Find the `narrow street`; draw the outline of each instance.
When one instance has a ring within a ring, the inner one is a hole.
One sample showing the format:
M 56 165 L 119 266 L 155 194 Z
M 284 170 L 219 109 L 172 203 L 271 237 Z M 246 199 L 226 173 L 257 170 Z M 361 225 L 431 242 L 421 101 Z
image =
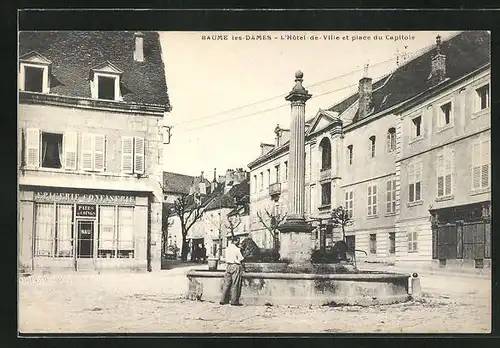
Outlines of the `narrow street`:
M 422 295 L 407 303 L 369 307 L 348 306 L 342 307 L 327 307 L 311 306 L 307 307 L 287 306 L 258 307 L 246 306 L 241 307 L 223 306 L 208 302 L 196 302 L 185 300 L 183 295 L 187 290 L 187 279 L 184 273 L 197 265 L 166 270 L 157 273 L 75 274 L 47 275 L 36 275 L 19 279 L 19 332 L 24 333 L 204 333 L 220 332 L 259 333 L 419 333 L 488 333 L 491 329 L 491 279 L 467 276 L 421 275 Z

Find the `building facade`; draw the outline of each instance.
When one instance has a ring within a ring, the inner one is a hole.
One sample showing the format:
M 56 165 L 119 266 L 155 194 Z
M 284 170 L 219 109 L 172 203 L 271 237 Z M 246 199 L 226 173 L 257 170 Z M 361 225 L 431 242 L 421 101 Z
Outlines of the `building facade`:
M 161 234 L 162 190 L 159 184 L 162 180 L 162 151 L 164 140 L 164 118 L 170 107 L 158 32 L 21 32 L 19 36 L 18 177 L 19 268 L 33 271 L 126 269 L 131 270 L 159 270 L 161 262 Z
M 482 234 L 483 249 L 470 241 L 468 248 L 486 250 L 474 254 L 481 266 L 489 256 L 489 233 L 490 172 L 489 131 L 490 127 L 489 94 L 490 35 L 486 32 L 463 32 L 442 43 L 438 36 L 435 46 L 374 82 L 366 74 L 359 81 L 358 92 L 324 110 L 320 109 L 315 116 L 306 122 L 305 205 L 306 218 L 318 227 L 311 235 L 311 249 L 326 246 L 341 238 L 339 229 L 334 228 L 329 220 L 331 210 L 339 206 L 346 207 L 353 224 L 346 229 L 346 243 L 357 250 L 357 257 L 373 261 L 409 262 L 439 260 L 441 264 L 455 260 L 465 251 L 465 241 L 479 237 L 470 237 L 470 233 Z M 270 247 L 270 237 L 256 216 L 258 212 L 267 209 L 286 213 L 288 142 L 277 127 L 275 144 L 261 144 L 261 155 L 249 164 L 251 181 L 251 234 L 260 246 Z M 472 217 L 465 219 L 460 217 L 464 208 Z M 455 158 L 467 159 L 467 163 L 455 164 Z M 465 229 L 472 231 L 466 236 Z

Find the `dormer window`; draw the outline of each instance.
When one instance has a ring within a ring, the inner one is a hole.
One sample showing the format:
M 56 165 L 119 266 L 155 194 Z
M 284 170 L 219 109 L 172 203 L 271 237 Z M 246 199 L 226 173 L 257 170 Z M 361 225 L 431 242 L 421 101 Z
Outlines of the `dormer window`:
M 25 91 L 41 93 L 49 93 L 49 72 L 52 62 L 38 53 L 33 51 L 20 57 L 19 84 L 20 91 Z
M 123 100 L 121 93 L 120 86 L 122 71 L 110 62 L 108 61 L 92 69 L 90 79 L 90 85 L 92 98 L 99 99 L 121 101 Z

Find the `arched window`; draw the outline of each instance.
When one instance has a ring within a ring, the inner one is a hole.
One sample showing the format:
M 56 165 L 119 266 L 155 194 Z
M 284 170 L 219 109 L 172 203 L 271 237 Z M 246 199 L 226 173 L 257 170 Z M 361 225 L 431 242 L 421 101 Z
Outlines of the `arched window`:
M 393 128 L 389 128 L 387 135 L 387 146 L 388 152 L 392 152 L 395 151 L 396 147 L 396 132 L 395 128 L 391 127 Z
M 371 136 L 369 139 L 369 152 L 370 158 L 371 158 L 375 157 L 375 146 L 376 138 L 375 136 Z
M 322 165 L 321 170 L 327 170 L 331 168 L 331 144 L 329 139 L 324 137 L 320 143 L 320 147 L 322 154 Z

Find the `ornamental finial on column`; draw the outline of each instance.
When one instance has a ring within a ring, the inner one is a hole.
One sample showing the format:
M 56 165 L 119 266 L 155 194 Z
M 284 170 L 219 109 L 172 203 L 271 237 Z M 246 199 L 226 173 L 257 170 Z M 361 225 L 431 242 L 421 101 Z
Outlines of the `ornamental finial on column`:
M 295 85 L 292 90 L 285 98 L 288 101 L 307 101 L 312 95 L 308 93 L 308 91 L 304 88 L 302 84 L 303 78 L 303 74 L 304 73 L 299 70 L 295 73 Z

